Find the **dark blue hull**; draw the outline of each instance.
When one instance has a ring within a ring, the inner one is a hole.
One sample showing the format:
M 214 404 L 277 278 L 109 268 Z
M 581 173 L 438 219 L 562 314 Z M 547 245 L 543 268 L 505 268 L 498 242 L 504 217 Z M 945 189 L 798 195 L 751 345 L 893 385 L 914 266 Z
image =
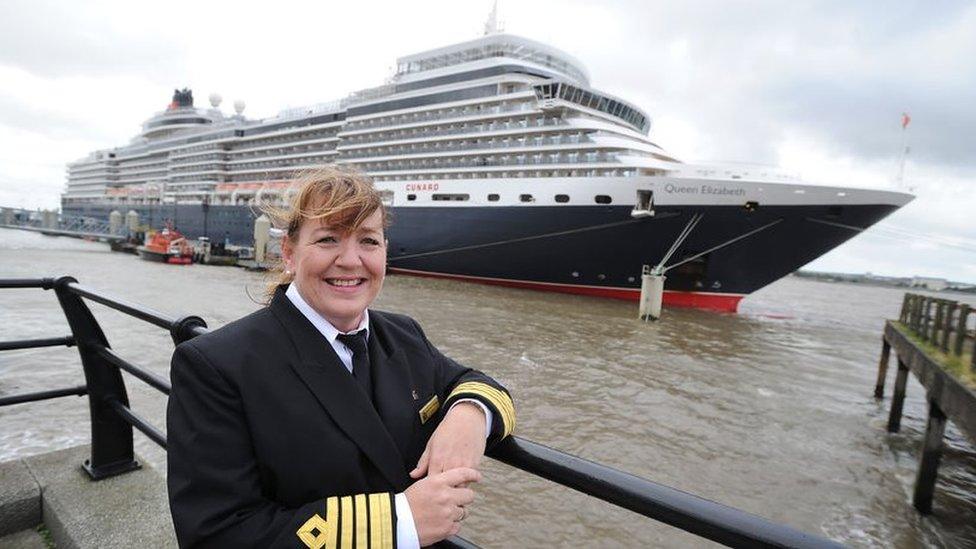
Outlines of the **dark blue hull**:
M 476 281 L 621 298 L 637 298 L 642 265 L 657 265 L 694 213 L 705 215 L 667 265 L 714 248 L 719 248 L 667 272 L 666 291 L 708 295 L 718 299 L 712 308 L 734 309 L 740 298 L 794 271 L 858 234 L 857 227 L 867 228 L 898 208 L 892 205 L 847 205 L 838 206 L 764 206 L 754 211 L 732 206 L 658 207 L 653 217 L 631 218 L 631 206 L 433 207 L 394 208 L 390 237 L 389 266 L 394 271 L 469 279 Z M 177 206 L 135 207 L 143 223 L 158 227 L 169 221 L 190 239 L 206 235 L 214 241 L 228 240 L 231 244 L 252 245 L 255 214 L 248 206 Z M 65 208 L 66 213 L 107 219 L 112 207 L 90 205 Z M 698 300 L 665 299 L 674 303 L 710 306 Z M 720 246 L 755 230 L 760 230 L 725 247 Z

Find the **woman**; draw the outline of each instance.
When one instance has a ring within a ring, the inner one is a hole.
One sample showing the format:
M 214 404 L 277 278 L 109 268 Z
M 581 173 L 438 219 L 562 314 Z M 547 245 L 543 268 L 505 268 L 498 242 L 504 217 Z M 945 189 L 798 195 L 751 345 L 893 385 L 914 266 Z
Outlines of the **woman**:
M 326 168 L 303 175 L 302 183 L 282 221 L 288 232 L 282 243 L 283 269 L 265 308 L 177 347 L 170 368 L 173 388 L 168 405 L 168 482 L 172 516 L 181 547 L 403 547 L 432 544 L 458 532 L 475 493 L 467 486 L 480 480 L 477 468 L 486 447 L 509 435 L 514 425 L 514 407 L 505 389 L 487 376 L 444 357 L 427 339 L 417 323 L 405 316 L 367 309 L 382 288 L 386 261 L 388 215 L 369 178 L 353 172 Z

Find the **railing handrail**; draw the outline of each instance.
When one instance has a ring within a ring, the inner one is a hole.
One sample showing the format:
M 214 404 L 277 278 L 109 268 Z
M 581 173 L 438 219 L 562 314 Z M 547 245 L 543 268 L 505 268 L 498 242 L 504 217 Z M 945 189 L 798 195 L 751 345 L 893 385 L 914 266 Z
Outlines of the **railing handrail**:
M 793 547 L 800 548 L 843 547 L 837 543 L 676 489 L 512 435 L 490 451 L 488 456 L 518 469 L 713 541 L 732 547 Z M 31 279 L 0 279 L 0 288 L 55 288 L 74 332 L 70 338 L 28 340 L 14 343 L 24 344 L 16 348 L 48 346 L 59 343 L 77 343 L 89 383 L 90 368 L 100 367 L 128 372 L 168 396 L 171 389 L 169 380 L 128 362 L 110 349 L 93 316 L 89 319 L 95 326 L 86 326 L 85 334 L 75 334 L 77 317 L 89 312 L 79 298 L 84 297 L 169 331 L 175 344 L 209 332 L 204 321 L 196 316 L 173 317 L 84 286 L 69 277 Z M 98 460 L 93 426 L 92 459 L 85 462 L 85 468 L 95 481 L 139 467 L 132 458 L 131 427 L 135 427 L 163 448 L 167 447 L 166 435 L 129 408 L 123 380 L 118 376 L 121 387 L 100 387 L 96 396 L 89 385 L 0 398 L 0 406 L 77 394 L 100 399 L 101 406 L 92 406 L 93 425 L 97 407 L 109 410 L 128 427 L 128 461 Z M 460 537 L 446 541 L 455 547 L 476 547 Z M 125 454 L 125 443 L 114 452 Z M 72 297 L 77 302 L 65 303 Z M 97 367 L 89 363 L 98 360 Z

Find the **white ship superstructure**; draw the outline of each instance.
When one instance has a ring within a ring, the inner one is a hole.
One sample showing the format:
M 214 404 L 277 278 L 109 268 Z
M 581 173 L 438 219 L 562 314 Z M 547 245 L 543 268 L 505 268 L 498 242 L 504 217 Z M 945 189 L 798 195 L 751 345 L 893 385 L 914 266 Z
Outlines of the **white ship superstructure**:
M 669 287 L 679 292 L 730 296 L 722 303 L 737 303 L 741 296 L 789 272 L 854 235 L 842 226 L 864 227 L 909 201 L 909 195 L 845 188 L 810 186 L 770 171 L 683 164 L 648 138 L 652 119 L 634 104 L 591 88 L 586 68 L 570 55 L 547 45 L 509 34 L 492 33 L 478 39 L 399 58 L 395 75 L 384 85 L 354 93 L 339 101 L 283 111 L 271 119 L 249 120 L 242 116 L 243 102 L 235 104 L 236 115 L 223 115 L 219 96 L 211 96 L 211 109 L 195 109 L 190 91 L 177 91 L 169 108 L 144 122 L 143 131 L 127 146 L 92 153 L 87 159 L 70 164 L 64 210 L 106 218 L 108 211 L 133 209 L 151 218 L 178 220 L 183 234 L 246 241 L 256 205 L 285 201 L 296 172 L 329 163 L 354 165 L 372 176 L 397 215 L 399 229 L 391 237 L 390 266 L 401 271 L 630 298 L 643 264 L 656 264 L 697 215 L 705 215 L 681 241 L 691 255 L 709 248 L 709 238 L 735 241 L 772 214 L 780 223 L 802 213 L 780 209 L 806 208 L 803 218 L 820 219 L 821 238 L 756 277 L 720 267 L 726 244 L 692 259 L 673 275 Z M 579 239 L 598 249 L 565 249 L 565 253 L 590 255 L 546 260 L 556 270 L 529 268 L 514 274 L 504 263 L 534 261 L 533 240 L 551 252 Z M 615 250 L 617 256 L 601 258 L 609 247 L 588 238 L 617 223 L 628 227 L 631 250 Z M 450 229 L 431 221 L 432 214 L 459 225 Z M 784 231 L 788 223 L 762 234 L 759 239 Z M 484 223 L 503 227 L 486 233 Z M 502 255 L 484 262 L 485 253 Z M 595 259 L 605 266 L 589 269 Z

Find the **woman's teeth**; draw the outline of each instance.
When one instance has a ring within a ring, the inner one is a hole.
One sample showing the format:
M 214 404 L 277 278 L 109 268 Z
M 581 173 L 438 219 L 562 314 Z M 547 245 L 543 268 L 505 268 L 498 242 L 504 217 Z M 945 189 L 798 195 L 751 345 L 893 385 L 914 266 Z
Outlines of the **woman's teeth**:
M 354 286 L 358 285 L 363 282 L 364 279 L 360 278 L 355 279 L 326 279 L 327 283 L 334 286 L 346 287 L 349 286 Z

